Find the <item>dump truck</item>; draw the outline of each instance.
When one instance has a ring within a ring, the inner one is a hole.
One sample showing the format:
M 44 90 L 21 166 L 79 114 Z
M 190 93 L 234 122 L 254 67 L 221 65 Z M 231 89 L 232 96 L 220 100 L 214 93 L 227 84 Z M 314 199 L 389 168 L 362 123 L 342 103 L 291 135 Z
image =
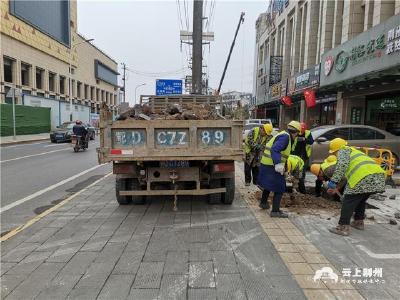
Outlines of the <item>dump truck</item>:
M 137 118 L 127 118 L 123 120 L 113 120 L 111 112 L 105 107 L 100 112 L 100 146 L 98 150 L 99 163 L 113 162 L 113 172 L 116 176 L 115 188 L 116 192 L 116 199 L 120 205 L 132 204 L 144 204 L 148 196 L 174 196 L 174 209 L 176 209 L 178 196 L 185 195 L 190 195 L 194 196 L 207 195 L 210 202 L 221 202 L 225 204 L 232 204 L 235 193 L 235 161 L 242 161 L 243 157 L 242 135 L 243 121 L 239 120 L 221 119 L 206 120 L 202 119 L 195 120 L 155 119 L 145 116 Z M 154 113 L 161 113 L 167 106 L 174 105 L 181 107 L 189 105 L 204 105 L 215 110 L 221 107 L 220 96 L 182 95 L 174 96 L 141 96 L 141 106 L 145 106 Z

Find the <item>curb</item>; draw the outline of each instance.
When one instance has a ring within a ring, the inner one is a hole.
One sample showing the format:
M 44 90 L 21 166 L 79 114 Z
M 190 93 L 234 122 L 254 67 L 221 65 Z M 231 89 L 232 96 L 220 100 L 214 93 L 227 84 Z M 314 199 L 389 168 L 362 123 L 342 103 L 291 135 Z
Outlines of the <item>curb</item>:
M 23 144 L 27 144 L 39 141 L 51 140 L 50 139 L 49 137 L 44 137 L 46 138 L 38 138 L 30 140 L 13 141 L 7 142 L 2 142 L 0 143 L 0 147 L 12 145 Z

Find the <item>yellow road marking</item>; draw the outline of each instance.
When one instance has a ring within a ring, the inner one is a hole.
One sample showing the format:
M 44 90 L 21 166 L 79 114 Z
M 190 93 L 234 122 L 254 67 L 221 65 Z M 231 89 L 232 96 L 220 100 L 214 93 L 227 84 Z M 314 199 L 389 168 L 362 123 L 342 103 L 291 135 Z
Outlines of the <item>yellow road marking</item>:
M 97 180 L 85 188 L 67 198 L 56 205 L 52 207 L 40 214 L 36 216 L 24 224 L 12 230 L 11 231 L 0 238 L 0 242 L 3 242 L 9 239 L 35 223 L 52 212 L 56 210 L 70 201 L 82 193 L 98 183 L 112 174 L 112 171 L 101 178 Z

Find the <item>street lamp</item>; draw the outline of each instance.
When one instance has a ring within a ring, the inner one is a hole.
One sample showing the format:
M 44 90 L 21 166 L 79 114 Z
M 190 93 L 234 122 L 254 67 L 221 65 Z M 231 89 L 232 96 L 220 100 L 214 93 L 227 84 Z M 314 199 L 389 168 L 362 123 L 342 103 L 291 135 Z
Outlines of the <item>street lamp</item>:
M 136 104 L 136 92 L 139 87 L 146 85 L 146 83 L 142 83 L 142 84 L 137 85 L 135 88 L 134 104 Z
M 72 44 L 71 42 L 71 48 L 69 54 L 69 94 L 70 112 L 70 121 L 74 120 L 73 119 L 72 102 L 72 53 L 73 49 L 79 45 L 84 43 L 93 41 L 95 39 L 87 39 L 85 40 L 84 40 L 75 44 Z

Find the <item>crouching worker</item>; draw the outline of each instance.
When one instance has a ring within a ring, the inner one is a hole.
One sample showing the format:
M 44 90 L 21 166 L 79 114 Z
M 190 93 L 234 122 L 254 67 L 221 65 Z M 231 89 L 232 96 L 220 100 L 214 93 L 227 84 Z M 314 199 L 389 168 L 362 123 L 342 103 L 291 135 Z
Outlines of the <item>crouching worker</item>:
M 257 183 L 257 178 L 259 171 L 260 157 L 264 150 L 266 144 L 272 136 L 272 132 L 273 128 L 271 124 L 268 123 L 252 129 L 248 134 L 245 139 L 244 145 L 245 155 L 244 169 L 245 173 L 245 185 L 250 187 L 251 180 L 255 186 Z
M 297 190 L 299 187 L 299 182 L 302 177 L 304 166 L 304 162 L 302 158 L 298 156 L 294 155 L 290 155 L 286 163 L 286 181 L 291 182 L 292 184 L 293 192 L 297 192 Z
M 342 203 L 341 213 L 338 225 L 328 230 L 336 234 L 347 236 L 350 232 L 350 225 L 355 228 L 360 230 L 364 230 L 364 223 L 366 203 L 368 197 L 373 194 L 385 191 L 385 171 L 371 158 L 364 153 L 352 147 L 347 146 L 347 141 L 340 138 L 335 138 L 330 143 L 330 148 L 329 153 L 337 155 L 337 162 L 335 170 L 327 186 L 329 192 L 333 192 L 343 177 L 345 177 L 347 181 L 344 191 L 344 197 Z M 349 223 L 354 212 L 354 222 Z
M 335 170 L 336 166 L 337 159 L 335 155 L 331 155 L 327 158 L 326 158 L 322 164 L 313 164 L 310 166 L 310 170 L 317 178 L 315 182 L 315 195 L 316 197 L 320 197 L 321 195 L 323 183 L 324 181 L 328 182 L 331 178 Z
M 282 131 L 270 139 L 266 146 L 261 160 L 260 171 L 258 179 L 258 184 L 263 190 L 260 206 L 263 209 L 268 209 L 269 205 L 267 200 L 271 191 L 274 192 L 272 209 L 270 213 L 271 217 L 287 218 L 288 214 L 280 210 L 280 204 L 282 196 L 286 189 L 286 183 L 284 175 L 285 165 L 291 151 L 291 146 L 295 138 L 300 131 L 300 123 L 296 121 L 291 121 L 288 125 L 286 131 Z

